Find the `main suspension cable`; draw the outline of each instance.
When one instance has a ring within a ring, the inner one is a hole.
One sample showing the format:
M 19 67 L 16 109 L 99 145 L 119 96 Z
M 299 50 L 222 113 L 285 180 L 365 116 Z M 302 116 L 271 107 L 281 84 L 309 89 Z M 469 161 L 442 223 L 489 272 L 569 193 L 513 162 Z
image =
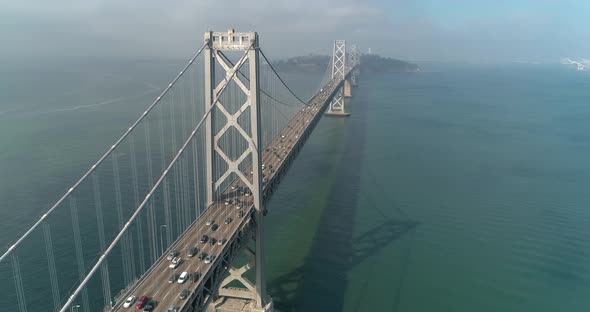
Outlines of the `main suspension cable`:
M 278 73 L 274 68 L 262 50 L 263 49 L 260 49 L 260 53 L 263 57 L 264 59 L 281 82 L 294 97 L 300 102 L 305 105 L 307 105 L 307 103 L 299 98 L 287 85 Z

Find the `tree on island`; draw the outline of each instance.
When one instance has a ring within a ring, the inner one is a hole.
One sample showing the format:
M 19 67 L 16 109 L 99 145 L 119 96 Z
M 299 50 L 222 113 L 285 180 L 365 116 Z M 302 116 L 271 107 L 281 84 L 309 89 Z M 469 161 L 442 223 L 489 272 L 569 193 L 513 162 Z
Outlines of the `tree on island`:
M 372 72 L 414 72 L 419 70 L 418 66 L 415 64 L 400 60 L 391 58 L 385 58 L 375 54 L 363 54 L 361 57 L 361 70 Z M 325 71 L 332 57 L 325 55 L 318 55 L 308 54 L 310 55 L 293 57 L 286 60 L 279 60 L 275 65 L 278 70 L 285 71 L 321 72 Z

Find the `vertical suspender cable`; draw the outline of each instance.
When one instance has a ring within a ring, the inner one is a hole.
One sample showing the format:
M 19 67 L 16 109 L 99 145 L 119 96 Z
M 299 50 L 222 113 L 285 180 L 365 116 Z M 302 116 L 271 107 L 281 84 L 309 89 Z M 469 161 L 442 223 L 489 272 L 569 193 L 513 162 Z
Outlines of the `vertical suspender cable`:
M 60 302 L 60 298 L 58 282 L 55 264 L 55 259 L 53 250 L 53 246 L 51 236 L 50 226 L 46 221 L 43 225 L 43 231 L 47 257 L 48 263 L 48 272 L 50 276 L 50 280 L 52 293 L 52 297 L 54 305 L 54 311 L 59 309 Z
M 185 154 L 183 157 L 182 167 L 183 172 L 182 177 L 184 204 L 185 202 L 185 223 L 184 230 L 186 230 L 191 223 L 192 218 L 192 214 L 191 203 L 189 191 L 190 186 L 187 179 L 188 178 L 189 156 Z M 183 85 L 183 100 L 182 98 L 183 106 L 183 116 L 182 120 L 183 134 L 182 138 L 188 137 L 190 134 L 190 130 L 192 127 L 188 121 L 186 120 L 190 118 L 190 111 L 189 107 L 190 95 L 188 96 L 186 95 L 187 87 L 186 89 L 187 79 L 185 79 Z M 187 124 L 190 126 L 187 128 Z
M 104 221 L 101 202 L 99 182 L 99 178 L 96 172 L 92 175 L 93 190 L 97 219 L 100 252 L 104 252 L 106 248 L 105 234 L 104 229 Z M 103 292 L 103 297 L 105 306 L 108 306 L 111 302 L 112 299 L 111 295 L 110 282 L 110 278 L 108 268 L 108 259 L 106 259 L 101 266 L 101 277 Z
M 182 174 L 183 162 L 183 158 L 181 155 L 175 169 L 176 194 L 179 201 L 179 209 L 180 209 L 178 214 L 180 230 L 179 235 L 184 232 L 186 220 L 185 219 L 185 204 L 183 194 Z
M 158 257 L 158 253 L 156 243 L 156 231 L 153 200 L 148 203 L 147 217 L 150 247 L 151 253 L 151 263 L 155 263 Z M 148 184 L 148 189 L 152 187 L 153 183 L 153 175 L 151 153 L 151 142 L 150 133 L 149 118 L 146 118 L 144 127 L 145 131 L 145 139 L 147 163 L 147 168 L 148 174 L 147 178 Z
M 181 156 L 179 167 L 177 172 L 180 172 L 179 179 L 178 179 L 180 187 L 179 195 L 181 202 L 181 207 L 182 233 L 186 228 L 188 220 L 186 212 L 187 208 L 184 187 L 184 158 L 185 157 Z M 184 91 L 185 79 L 183 79 L 179 86 L 180 90 L 180 102 L 177 109 L 179 110 L 180 114 L 180 141 L 183 141 L 186 126 L 185 117 L 186 114 L 183 110 L 185 106 L 185 93 Z
M 199 218 L 200 214 L 199 178 L 198 175 L 198 167 L 199 167 L 197 154 L 198 144 L 198 138 L 196 138 L 194 142 L 193 153 L 193 167 L 194 195 L 194 199 L 195 219 Z M 195 80 L 196 70 L 193 69 L 193 73 L 190 75 L 191 79 L 191 112 L 190 110 L 191 118 L 191 128 L 195 126 L 196 122 L 196 117 L 198 110 L 197 105 L 201 103 L 197 103 L 195 95 Z
M 123 213 L 120 179 L 119 169 L 117 155 L 116 151 L 111 154 L 112 160 L 113 172 L 115 195 L 115 199 L 117 212 L 118 222 L 118 229 L 122 229 L 125 222 Z M 123 278 L 125 285 L 129 285 L 131 281 L 130 262 L 129 264 L 130 259 L 128 247 L 128 237 L 127 232 L 121 242 L 121 253 L 123 268 Z
M 135 141 L 134 136 L 130 136 L 130 145 L 132 180 L 133 187 L 134 205 L 136 208 L 139 204 L 139 197 L 138 176 L 136 158 L 135 145 Z M 139 255 L 139 268 L 142 273 L 146 271 L 145 263 L 144 242 L 144 233 L 142 227 L 142 221 L 139 217 L 136 222 L 137 226 L 138 249 Z
M 170 211 L 169 192 L 167 183 L 167 179 L 163 189 L 164 195 L 164 208 L 166 240 L 166 246 L 170 245 L 171 239 L 171 222 L 170 217 L 171 213 Z M 160 111 L 161 115 L 160 122 L 160 147 L 161 161 L 162 171 L 165 170 L 166 156 L 166 150 L 164 142 L 164 121 L 163 123 L 164 115 L 164 107 L 160 105 Z M 162 250 L 165 250 L 167 248 L 162 247 Z M 157 229 L 160 231 L 162 229 Z M 162 235 L 162 233 L 159 234 Z
M 25 295 L 22 281 L 22 277 L 20 269 L 20 265 L 17 254 L 14 251 L 11 255 L 12 261 L 13 272 L 15 284 L 15 288 L 17 296 L 18 307 L 20 312 L 26 312 L 27 310 Z
M 70 195 L 70 205 L 72 222 L 72 226 L 74 234 L 74 239 L 78 269 L 79 278 L 81 283 L 85 279 L 86 275 L 86 271 L 84 261 L 84 256 L 82 246 L 81 235 L 80 231 L 76 197 Z M 89 302 L 87 289 L 85 286 L 82 290 L 82 307 L 85 312 L 89 312 Z
M 173 169 L 173 188 L 175 201 L 174 204 L 174 211 L 176 218 L 176 232 L 178 237 L 182 232 L 180 211 L 180 201 L 178 195 L 178 189 L 177 176 L 178 166 L 176 165 Z M 176 134 L 177 128 L 175 114 L 176 116 L 176 109 L 174 101 L 176 92 L 170 92 L 170 107 L 171 129 L 171 145 L 173 154 L 176 149 L 176 145 L 177 143 L 176 138 Z
M 166 228 L 165 233 L 166 231 L 166 246 L 161 249 L 166 250 L 167 246 L 169 246 L 171 242 L 171 219 L 170 200 L 169 187 L 168 182 L 169 178 L 165 178 L 163 182 L 163 191 L 164 208 Z M 162 235 L 161 232 L 160 235 Z

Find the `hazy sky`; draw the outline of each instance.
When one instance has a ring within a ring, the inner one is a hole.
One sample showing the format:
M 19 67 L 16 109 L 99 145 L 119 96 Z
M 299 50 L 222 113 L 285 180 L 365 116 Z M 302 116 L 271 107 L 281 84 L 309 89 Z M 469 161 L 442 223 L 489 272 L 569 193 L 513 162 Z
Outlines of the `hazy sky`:
M 202 33 L 208 29 L 223 31 L 232 26 L 238 31 L 259 31 L 263 49 L 274 58 L 312 53 L 329 53 L 333 39 L 346 39 L 348 43 L 357 43 L 364 52 L 370 47 L 375 52 L 383 55 L 414 60 L 465 60 L 469 61 L 490 60 L 506 61 L 519 60 L 538 60 L 555 61 L 565 56 L 590 58 L 590 0 L 309 0 L 192 0 L 0 0 L 0 60 L 4 62 L 24 58 L 39 59 L 69 57 L 82 58 L 86 57 L 143 59 L 148 58 L 186 58 L 202 44 Z

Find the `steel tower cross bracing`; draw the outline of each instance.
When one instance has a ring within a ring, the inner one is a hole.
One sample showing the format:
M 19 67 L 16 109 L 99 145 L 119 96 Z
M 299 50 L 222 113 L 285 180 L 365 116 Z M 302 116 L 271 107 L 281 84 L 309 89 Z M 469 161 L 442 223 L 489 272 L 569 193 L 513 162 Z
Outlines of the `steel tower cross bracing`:
M 214 201 L 215 195 L 229 182 L 233 173 L 251 192 L 254 200 L 256 227 L 256 249 L 255 253 L 256 287 L 255 295 L 257 308 L 264 309 L 267 303 L 264 257 L 264 213 L 262 193 L 262 172 L 261 159 L 262 153 L 259 70 L 259 41 L 257 32 L 237 33 L 232 28 L 227 32 L 205 32 L 205 39 L 206 47 L 204 52 L 205 76 L 206 110 L 211 112 L 206 121 L 206 183 L 207 202 L 210 206 Z M 226 151 L 217 142 L 233 127 L 246 142 L 247 146 L 241 155 L 235 161 L 230 158 L 231 151 Z M 245 94 L 247 99 L 235 113 L 231 113 L 230 105 L 220 100 L 224 90 L 222 86 L 229 80 L 233 80 Z M 247 51 L 247 57 L 234 65 L 223 55 L 223 51 Z M 252 180 L 248 179 L 244 173 L 240 170 L 240 166 L 249 156 L 252 161 L 251 167 Z M 250 119 L 250 129 L 244 129 L 237 120 L 249 110 Z M 215 72 L 216 64 L 220 64 L 226 76 L 215 86 Z M 215 165 L 216 156 L 220 157 L 227 166 L 226 172 L 214 172 L 218 169 Z M 236 73 L 248 62 L 247 81 L 243 82 Z
M 346 40 L 334 40 L 333 54 L 332 73 L 332 78 L 338 77 L 342 79 L 346 78 L 345 77 L 346 57 Z
M 353 86 L 357 86 L 357 82 L 358 76 L 360 73 L 359 64 L 360 66 L 360 53 L 356 45 L 351 45 L 350 60 L 350 65 L 352 69 L 352 73 L 350 78 L 352 87 Z
M 349 116 L 350 114 L 345 111 L 345 104 L 344 97 L 350 96 L 350 84 L 346 77 L 346 40 L 335 40 L 334 43 L 332 61 L 332 79 L 336 79 L 345 80 L 345 84 L 344 88 L 341 88 L 334 97 L 325 115 L 334 116 Z

